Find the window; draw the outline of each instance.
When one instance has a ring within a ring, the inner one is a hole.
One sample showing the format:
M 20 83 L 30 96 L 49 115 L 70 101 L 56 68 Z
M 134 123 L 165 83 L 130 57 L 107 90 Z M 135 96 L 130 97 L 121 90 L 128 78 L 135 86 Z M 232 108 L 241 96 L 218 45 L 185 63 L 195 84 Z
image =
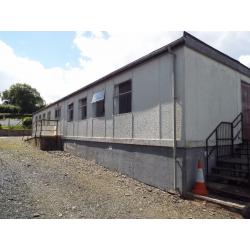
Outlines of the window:
M 103 117 L 105 114 L 105 109 L 104 100 L 100 101 L 95 104 L 95 117 Z
M 87 118 L 87 98 L 82 98 L 84 99 L 80 99 L 79 102 L 79 120 L 83 120 Z
M 43 120 L 47 119 L 46 118 L 46 114 L 44 112 L 43 116 Z
M 93 95 L 92 99 L 93 111 L 93 115 L 96 117 L 103 117 L 105 114 L 105 91 L 103 90 L 104 91 L 97 92 Z
M 68 120 L 69 122 L 73 121 L 74 117 L 74 104 L 72 103 L 68 105 Z
M 51 118 L 51 111 L 47 112 L 47 120 L 50 120 Z
M 47 125 L 50 125 L 51 113 L 51 111 L 48 111 L 47 114 Z
M 41 115 L 39 115 L 39 120 L 41 120 Z
M 115 86 L 114 95 L 114 114 L 120 114 L 127 113 L 131 112 L 132 108 L 132 81 L 130 80 L 128 81 L 127 81 Z
M 58 106 L 55 110 L 55 118 L 56 120 L 60 120 L 61 114 L 61 108 L 59 107 Z

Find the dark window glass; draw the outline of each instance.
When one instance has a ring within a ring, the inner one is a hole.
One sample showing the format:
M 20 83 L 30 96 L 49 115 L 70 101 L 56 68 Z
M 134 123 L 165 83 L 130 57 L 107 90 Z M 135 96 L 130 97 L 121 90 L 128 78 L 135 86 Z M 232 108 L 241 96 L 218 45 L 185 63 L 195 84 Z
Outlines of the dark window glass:
M 68 119 L 69 123 L 71 121 L 73 121 L 74 117 L 74 105 L 72 102 L 69 106 L 68 104 Z
M 103 117 L 105 114 L 105 104 L 104 100 L 100 101 L 99 101 L 95 103 L 95 116 L 98 117 Z
M 50 120 L 51 118 L 51 112 L 50 110 L 47 114 L 47 120 Z
M 87 117 L 87 98 L 82 98 L 84 99 L 79 100 L 79 119 L 82 120 L 86 119 Z
M 59 120 L 61 116 L 61 108 L 56 108 L 55 111 L 55 119 L 58 119 Z
M 115 86 L 114 109 L 114 113 L 116 114 L 119 114 L 128 113 L 132 111 L 132 83 L 131 81 L 127 81 Z
M 49 121 L 51 118 L 51 111 L 47 112 L 47 125 L 50 125 L 50 121 Z

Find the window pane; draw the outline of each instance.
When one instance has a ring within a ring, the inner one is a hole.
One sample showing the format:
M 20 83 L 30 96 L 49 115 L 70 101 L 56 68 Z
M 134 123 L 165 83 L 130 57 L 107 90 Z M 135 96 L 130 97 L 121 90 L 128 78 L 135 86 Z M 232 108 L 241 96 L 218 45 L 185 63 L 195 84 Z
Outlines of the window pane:
M 119 99 L 119 112 L 120 114 L 125 113 L 131 112 L 131 93 L 126 94 L 122 95 L 121 95 Z
M 127 82 L 122 83 L 115 87 L 115 94 L 117 94 L 114 98 L 114 114 L 119 114 L 128 113 L 132 111 L 132 82 L 130 81 L 125 81 Z M 118 91 L 118 95 L 117 93 Z
M 79 102 L 79 119 L 82 120 L 87 118 L 87 98 L 82 98 L 84 99 L 80 99 Z
M 105 91 L 104 90 L 99 92 L 94 93 L 92 99 L 92 103 L 94 103 L 104 100 L 105 95 Z
M 103 117 L 105 113 L 104 104 L 104 100 L 102 101 L 96 102 L 96 117 Z
M 121 83 L 119 86 L 119 94 L 126 93 L 126 92 L 130 92 L 131 90 L 131 81 L 126 81 L 128 82 Z
M 55 118 L 56 119 L 60 119 L 61 113 L 61 108 L 56 108 L 55 111 L 55 116 L 54 114 Z
M 68 121 L 73 121 L 74 109 L 73 111 L 74 107 L 73 103 L 69 105 L 68 106 Z
M 87 115 L 87 108 L 88 107 L 84 106 L 80 108 L 80 119 L 83 119 L 81 120 L 86 119 Z

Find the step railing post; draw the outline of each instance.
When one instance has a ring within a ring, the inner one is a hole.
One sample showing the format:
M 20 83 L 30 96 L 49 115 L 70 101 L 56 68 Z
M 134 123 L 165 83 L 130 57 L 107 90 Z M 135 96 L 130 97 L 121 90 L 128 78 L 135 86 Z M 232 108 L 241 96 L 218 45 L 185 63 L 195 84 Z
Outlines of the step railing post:
M 206 140 L 206 150 L 205 154 L 206 158 L 206 181 L 208 179 L 209 171 L 209 158 L 208 160 L 209 155 L 208 157 L 209 152 L 207 151 L 209 151 L 208 146 L 208 140 Z
M 249 157 L 249 140 L 246 140 L 247 144 L 246 142 L 247 146 L 247 159 L 248 173 L 248 185 L 250 185 L 250 166 L 249 162 L 250 164 Z
M 215 132 L 216 146 L 216 163 L 218 160 L 218 156 L 219 152 L 218 147 L 218 130 L 217 128 Z
M 231 152 L 232 158 L 234 155 L 234 132 L 233 123 L 231 123 Z

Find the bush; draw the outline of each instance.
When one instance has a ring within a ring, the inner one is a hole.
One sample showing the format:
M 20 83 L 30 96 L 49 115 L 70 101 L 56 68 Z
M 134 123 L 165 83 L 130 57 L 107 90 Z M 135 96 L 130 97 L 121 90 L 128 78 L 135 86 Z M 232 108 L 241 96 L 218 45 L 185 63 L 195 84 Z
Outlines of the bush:
M 0 124 L 0 129 L 2 129 L 2 124 Z
M 32 126 L 32 117 L 25 117 L 22 121 L 22 126 L 25 128 L 31 128 Z
M 9 113 L 16 114 L 20 113 L 20 109 L 21 111 L 20 107 L 14 105 L 6 104 L 1 104 L 0 107 L 0 113 Z

